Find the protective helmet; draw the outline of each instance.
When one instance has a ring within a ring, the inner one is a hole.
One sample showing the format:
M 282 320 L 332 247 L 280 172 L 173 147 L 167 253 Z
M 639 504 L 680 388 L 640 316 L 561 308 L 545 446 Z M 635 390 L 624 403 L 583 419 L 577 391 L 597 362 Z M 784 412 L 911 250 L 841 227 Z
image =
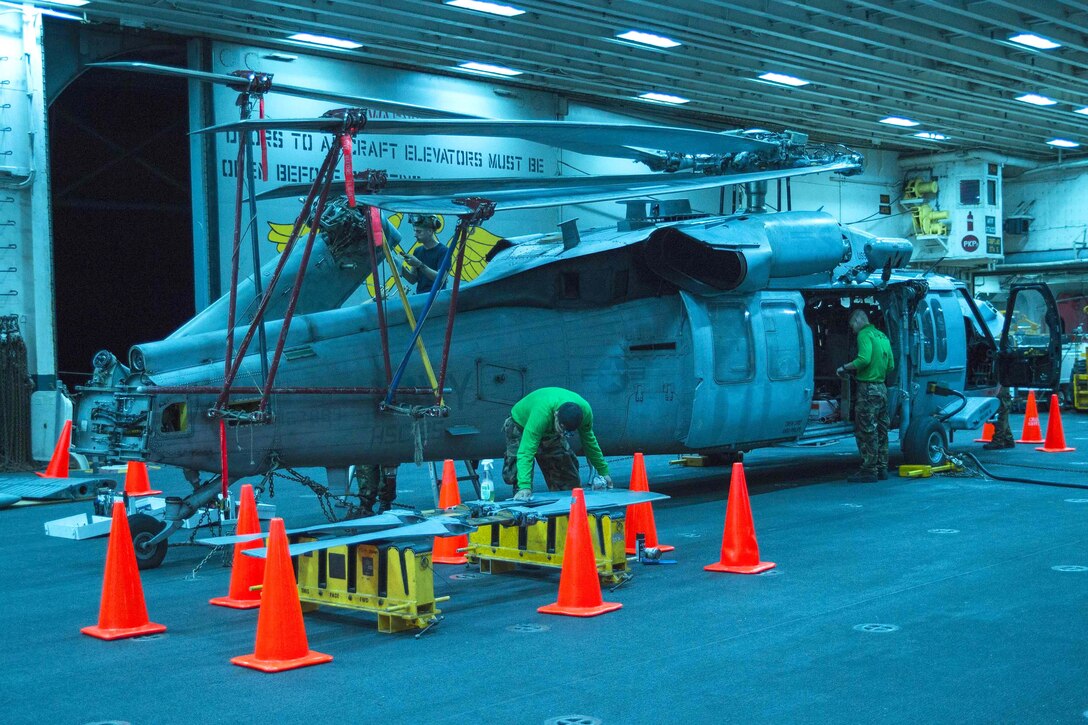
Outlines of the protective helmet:
M 441 221 L 439 217 L 435 215 L 421 214 L 411 214 L 408 219 L 409 223 L 415 226 L 422 226 L 430 229 L 436 232 L 441 226 Z

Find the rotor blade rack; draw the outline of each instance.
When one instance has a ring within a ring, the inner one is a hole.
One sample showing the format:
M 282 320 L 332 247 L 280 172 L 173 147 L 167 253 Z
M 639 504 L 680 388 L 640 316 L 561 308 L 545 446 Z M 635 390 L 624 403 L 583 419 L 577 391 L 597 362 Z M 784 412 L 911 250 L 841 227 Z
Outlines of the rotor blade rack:
M 520 564 L 560 569 L 563 563 L 569 517 L 569 513 L 514 525 L 507 521 L 486 523 L 476 520 L 477 530 L 468 534 L 468 545 L 465 555 L 470 564 L 477 564 L 481 572 L 493 574 L 512 571 Z M 625 519 L 623 510 L 587 512 L 596 568 L 602 584 L 617 584 L 627 579 L 628 569 L 625 548 Z
M 387 633 L 426 628 L 438 622 L 440 613 L 437 605 L 450 597 L 434 597 L 434 581 L 430 543 L 417 542 L 408 543 L 358 544 L 330 547 L 294 557 L 299 596 L 305 611 L 312 611 L 321 606 L 330 606 L 365 612 L 377 615 L 379 632 Z M 314 537 L 292 537 L 294 542 L 313 541 Z

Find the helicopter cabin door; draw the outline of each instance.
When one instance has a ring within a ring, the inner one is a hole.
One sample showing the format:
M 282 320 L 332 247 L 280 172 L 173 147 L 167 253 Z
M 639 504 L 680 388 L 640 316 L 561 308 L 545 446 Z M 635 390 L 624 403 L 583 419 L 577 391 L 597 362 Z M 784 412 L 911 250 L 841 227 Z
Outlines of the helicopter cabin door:
M 1054 298 L 1048 286 L 1040 283 L 1012 285 L 1010 292 L 998 352 L 998 379 L 1005 387 L 1024 387 L 1052 390 L 1059 384 L 1061 357 L 1061 323 Z
M 691 421 L 684 444 L 692 450 L 747 449 L 747 444 L 796 438 L 803 432 L 811 405 L 813 384 L 811 331 L 802 319 L 803 300 L 800 294 L 788 292 L 761 293 L 734 297 L 701 298 L 681 292 L 691 329 L 695 386 Z

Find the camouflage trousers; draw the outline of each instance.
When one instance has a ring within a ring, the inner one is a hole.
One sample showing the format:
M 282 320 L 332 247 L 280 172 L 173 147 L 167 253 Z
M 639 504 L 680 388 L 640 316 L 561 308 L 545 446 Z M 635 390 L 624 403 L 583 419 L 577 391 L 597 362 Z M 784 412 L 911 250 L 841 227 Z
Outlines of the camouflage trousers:
M 567 443 L 560 435 L 542 437 L 535 458 L 549 490 L 571 490 L 581 485 L 578 459 Z M 506 443 L 502 475 L 504 481 L 516 491 L 517 485 L 517 455 L 522 439 L 523 429 L 509 416 L 502 427 Z
M 358 482 L 359 496 L 364 508 L 371 508 L 376 500 L 389 505 L 396 499 L 396 468 L 376 465 L 357 465 L 355 475 Z
M 859 381 L 857 385 L 857 399 L 854 404 L 855 430 L 857 445 L 862 459 L 860 471 L 874 474 L 887 471 L 888 459 L 888 429 L 889 423 L 887 389 L 883 383 L 874 383 Z
M 999 408 L 998 408 L 992 441 L 1002 445 L 1011 446 L 1014 442 L 1014 440 L 1009 421 L 1010 410 L 1011 406 L 1011 395 L 1008 387 L 1002 387 L 1000 392 L 996 396 L 999 402 Z

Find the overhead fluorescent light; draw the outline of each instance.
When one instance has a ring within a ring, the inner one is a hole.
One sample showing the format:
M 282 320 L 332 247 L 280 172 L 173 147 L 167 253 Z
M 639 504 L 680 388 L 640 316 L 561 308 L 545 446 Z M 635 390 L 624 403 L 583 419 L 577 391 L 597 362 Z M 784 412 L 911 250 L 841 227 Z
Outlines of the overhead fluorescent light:
M 757 77 L 760 79 L 772 83 L 794 87 L 801 87 L 810 84 L 810 81 L 805 80 L 789 75 L 771 72 L 767 72 Z
M 506 77 L 511 77 L 520 75 L 524 72 L 514 69 L 490 64 L 475 62 L 466 62 L 459 64 L 458 68 L 468 71 L 482 74 Z
M 1084 107 L 1079 109 L 1074 110 L 1074 112 L 1079 114 L 1088 115 L 1088 107 Z
M 519 8 L 507 5 L 477 0 L 446 0 L 445 4 L 455 7 L 484 13 L 506 17 L 514 17 L 525 13 L 526 11 Z
M 1049 50 L 1061 47 L 1061 44 L 1039 36 L 1029 33 L 1022 33 L 1008 37 L 1008 41 L 1040 50 Z
M 920 125 L 919 122 L 906 118 L 893 116 L 889 116 L 880 120 L 879 122 L 890 125 L 902 127 L 914 127 Z
M 629 41 L 635 43 L 661 48 L 674 48 L 683 44 L 670 38 L 651 33 L 641 31 L 631 30 L 616 35 L 616 38 Z
M 1053 139 L 1046 142 L 1049 145 L 1061 148 L 1075 148 L 1080 146 L 1080 144 L 1076 142 L 1065 139 Z
M 949 137 L 940 133 L 924 131 L 913 134 L 913 136 L 921 139 L 939 141 L 948 140 Z
M 1049 106 L 1056 105 L 1057 101 L 1042 95 L 1029 93 L 1019 96 L 1015 100 L 1039 106 Z
M 294 40 L 300 42 L 323 46 L 345 49 L 356 49 L 362 47 L 362 44 L 354 41 L 326 36 L 317 35 L 306 33 L 298 33 L 288 37 L 289 40 Z
M 37 9 L 42 15 L 55 18 L 83 22 L 87 22 L 86 15 L 80 16 L 69 13 L 51 9 L 47 7 L 37 7 Z M 3 2 L 0 6 L 13 8 L 19 10 L 24 9 L 22 4 Z
M 690 99 L 668 94 L 653 92 L 648 92 L 640 95 L 639 98 L 646 100 L 663 103 L 676 105 L 689 103 Z

